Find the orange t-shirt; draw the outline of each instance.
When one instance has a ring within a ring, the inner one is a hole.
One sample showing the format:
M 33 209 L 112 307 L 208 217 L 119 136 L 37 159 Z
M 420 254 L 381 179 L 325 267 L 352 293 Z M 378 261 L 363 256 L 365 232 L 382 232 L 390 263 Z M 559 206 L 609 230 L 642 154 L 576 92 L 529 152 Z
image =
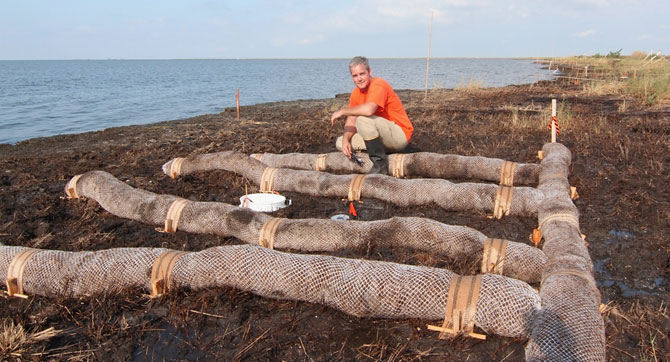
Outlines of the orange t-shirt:
M 369 102 L 375 103 L 378 107 L 375 113 L 376 116 L 382 117 L 399 125 L 405 134 L 408 141 L 410 140 L 414 129 L 399 98 L 388 82 L 380 78 L 373 77 L 366 91 L 362 91 L 357 87 L 352 91 L 349 103 L 349 107 L 353 107 L 359 105 Z

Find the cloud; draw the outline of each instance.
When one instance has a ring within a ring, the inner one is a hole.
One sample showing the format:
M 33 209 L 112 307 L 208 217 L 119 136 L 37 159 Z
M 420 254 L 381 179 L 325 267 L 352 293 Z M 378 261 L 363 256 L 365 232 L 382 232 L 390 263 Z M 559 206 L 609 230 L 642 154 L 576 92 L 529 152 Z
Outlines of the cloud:
M 576 34 L 577 37 L 581 37 L 581 38 L 593 36 L 597 34 L 597 31 L 594 29 L 590 29 Z

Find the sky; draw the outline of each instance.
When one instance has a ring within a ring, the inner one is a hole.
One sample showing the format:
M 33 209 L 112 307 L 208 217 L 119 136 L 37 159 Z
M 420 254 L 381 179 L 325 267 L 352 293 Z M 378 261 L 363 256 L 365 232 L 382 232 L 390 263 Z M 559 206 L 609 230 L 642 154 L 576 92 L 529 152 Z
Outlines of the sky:
M 85 1 L 73 0 L 2 0 L 0 4 L 0 60 L 65 59 L 182 59 L 205 58 L 239 59 L 252 58 L 349 58 L 358 54 L 373 58 L 426 58 L 430 46 L 430 57 L 549 57 L 604 54 L 622 49 L 622 55 L 637 51 L 670 53 L 670 0 L 408 0 L 313 0 L 222 0 L 218 1 L 136 0 Z

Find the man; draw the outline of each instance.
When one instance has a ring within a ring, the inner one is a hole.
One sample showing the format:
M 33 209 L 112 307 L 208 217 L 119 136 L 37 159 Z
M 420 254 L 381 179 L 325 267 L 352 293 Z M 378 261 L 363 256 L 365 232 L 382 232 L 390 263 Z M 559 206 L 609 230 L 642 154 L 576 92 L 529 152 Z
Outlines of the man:
M 380 78 L 372 77 L 368 60 L 364 57 L 357 56 L 350 61 L 349 68 L 355 87 L 350 96 L 349 106 L 333 113 L 331 117 L 331 126 L 339 117 L 346 116 L 343 136 L 339 137 L 335 146 L 350 158 L 353 150 L 367 150 L 369 156 L 373 163 L 370 173 L 388 173 L 388 167 L 386 151 L 397 152 L 403 150 L 408 144 L 413 132 L 413 127 L 399 98 L 388 82 Z

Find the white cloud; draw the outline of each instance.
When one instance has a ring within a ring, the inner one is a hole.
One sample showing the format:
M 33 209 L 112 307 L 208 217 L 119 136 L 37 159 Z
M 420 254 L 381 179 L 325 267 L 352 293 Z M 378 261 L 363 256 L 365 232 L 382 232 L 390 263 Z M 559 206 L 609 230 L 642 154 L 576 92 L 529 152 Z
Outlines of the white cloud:
M 588 37 L 593 36 L 597 34 L 597 31 L 594 29 L 590 29 L 576 34 L 576 36 L 581 37 Z

